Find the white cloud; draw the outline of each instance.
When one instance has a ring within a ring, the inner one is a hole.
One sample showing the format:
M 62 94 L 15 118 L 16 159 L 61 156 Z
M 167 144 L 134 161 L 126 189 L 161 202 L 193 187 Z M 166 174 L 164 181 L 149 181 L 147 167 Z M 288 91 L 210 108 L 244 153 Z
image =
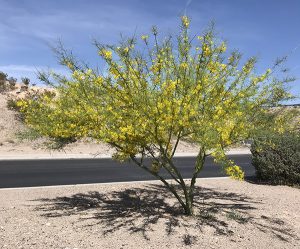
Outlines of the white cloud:
M 13 71 L 30 72 L 34 72 L 38 69 L 36 68 L 40 68 L 42 67 L 38 67 L 27 65 L 3 65 L 5 66 L 0 66 L 0 70 L 3 71 Z M 43 66 L 42 68 L 44 68 Z
M 37 72 L 40 71 L 45 71 L 52 70 L 56 72 L 67 76 L 68 72 L 65 68 L 61 67 L 49 67 L 41 65 L 36 66 L 30 65 L 16 65 L 10 64 L 12 65 L 0 65 L 0 71 L 7 73 L 9 77 L 13 77 L 19 79 L 17 80 L 21 80 L 22 77 L 27 77 L 31 79 L 33 83 L 37 83 L 39 81 L 37 77 Z

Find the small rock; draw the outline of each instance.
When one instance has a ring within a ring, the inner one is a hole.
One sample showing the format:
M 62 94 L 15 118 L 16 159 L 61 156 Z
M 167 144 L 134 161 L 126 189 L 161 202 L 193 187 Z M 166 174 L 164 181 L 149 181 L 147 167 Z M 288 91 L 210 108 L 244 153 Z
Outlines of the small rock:
M 51 223 L 47 223 L 44 225 L 49 226 L 51 225 Z

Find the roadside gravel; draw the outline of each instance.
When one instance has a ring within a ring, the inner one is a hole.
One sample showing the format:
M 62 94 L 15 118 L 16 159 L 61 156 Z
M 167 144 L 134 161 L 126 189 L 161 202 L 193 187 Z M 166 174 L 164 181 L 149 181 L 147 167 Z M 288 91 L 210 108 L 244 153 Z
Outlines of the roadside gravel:
M 98 184 L 52 187 L 13 189 L 0 189 L 0 248 L 98 248 L 230 248 L 300 248 L 299 236 L 300 232 L 300 189 L 283 186 L 275 186 L 259 185 L 247 182 L 239 182 L 227 178 L 223 179 L 202 179 L 198 181 L 196 204 L 196 217 L 190 218 L 183 216 L 173 197 L 166 192 L 160 183 L 156 181 L 137 183 Z

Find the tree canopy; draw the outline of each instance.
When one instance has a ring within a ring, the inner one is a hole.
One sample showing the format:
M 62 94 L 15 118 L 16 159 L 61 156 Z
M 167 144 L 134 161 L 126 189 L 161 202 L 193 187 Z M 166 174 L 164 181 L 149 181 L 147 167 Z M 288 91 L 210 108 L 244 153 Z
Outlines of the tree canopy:
M 222 164 L 226 173 L 236 179 L 242 179 L 244 175 L 242 169 L 226 158 L 225 152 L 228 147 L 253 136 L 259 131 L 271 129 L 281 133 L 285 127 L 285 116 L 269 110 L 268 107 L 277 105 L 291 96 L 286 89 L 287 78 L 280 80 L 274 73 L 275 67 L 258 74 L 255 69 L 257 59 L 253 56 L 241 64 L 241 54 L 237 51 L 228 52 L 226 42 L 217 39 L 211 27 L 201 35 L 191 36 L 190 31 L 190 19 L 184 15 L 181 19 L 180 32 L 176 37 L 169 36 L 161 39 L 157 28 L 153 27 L 151 34 L 127 39 L 116 45 L 104 45 L 96 41 L 95 45 L 99 55 L 105 63 L 103 71 L 78 62 L 71 53 L 60 46 L 56 51 L 61 64 L 67 66 L 71 72 L 71 77 L 51 73 L 56 81 L 55 87 L 58 93 L 56 97 L 46 95 L 36 99 L 19 101 L 29 125 L 46 136 L 63 139 L 89 137 L 109 143 L 117 150 L 115 157 L 121 160 L 131 159 L 139 166 L 160 179 L 175 195 L 188 214 L 193 202 L 193 188 L 198 174 L 203 167 L 205 159 L 208 155 L 214 156 L 215 160 Z M 182 140 L 189 141 L 197 144 L 200 148 L 189 187 L 183 179 L 173 160 L 178 144 Z M 165 169 L 182 188 L 184 199 L 160 174 L 161 167 Z M 153 160 L 152 165 L 145 165 L 143 159 L 150 156 Z M 50 84 L 46 75 L 42 73 L 41 78 Z

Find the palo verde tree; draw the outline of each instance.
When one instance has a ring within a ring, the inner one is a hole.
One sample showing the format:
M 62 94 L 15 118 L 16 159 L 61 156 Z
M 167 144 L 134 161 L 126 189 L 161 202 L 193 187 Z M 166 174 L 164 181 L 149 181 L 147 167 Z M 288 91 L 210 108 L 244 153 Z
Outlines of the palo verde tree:
M 231 145 L 253 136 L 259 130 L 270 126 L 282 132 L 284 119 L 279 115 L 268 115 L 268 107 L 290 97 L 283 84 L 289 80 L 277 80 L 270 68 L 261 74 L 254 73 L 256 60 L 253 56 L 241 65 L 241 55 L 235 51 L 231 53 L 226 52 L 226 44 L 216 39 L 212 28 L 200 36 L 190 36 L 190 20 L 184 15 L 177 38 L 170 37 L 160 40 L 157 28 L 153 27 L 151 35 L 143 35 L 140 40 L 141 44 L 137 44 L 139 39 L 135 38 L 124 40 L 118 46 L 95 43 L 100 57 L 104 60 L 105 68 L 102 73 L 78 62 L 71 53 L 60 46 L 56 51 L 62 64 L 71 70 L 71 78 L 52 73 L 58 94 L 53 98 L 46 95 L 34 100 L 18 102 L 25 114 L 27 123 L 41 133 L 50 137 L 66 139 L 88 137 L 108 143 L 116 149 L 115 158 L 122 160 L 130 159 L 139 167 L 162 181 L 178 200 L 186 215 L 192 215 L 196 179 L 203 168 L 207 156 L 211 155 L 222 165 L 225 172 L 236 179 L 244 179 L 243 171 L 233 161 L 226 159 L 225 150 Z M 178 145 L 181 140 L 194 142 L 199 146 L 199 152 L 196 158 L 195 165 L 189 181 L 184 180 L 173 159 Z M 163 169 L 173 180 L 168 182 L 160 173 Z M 41 74 L 41 79 L 52 84 L 46 74 Z M 145 158 L 152 158 L 152 164 L 145 164 Z

